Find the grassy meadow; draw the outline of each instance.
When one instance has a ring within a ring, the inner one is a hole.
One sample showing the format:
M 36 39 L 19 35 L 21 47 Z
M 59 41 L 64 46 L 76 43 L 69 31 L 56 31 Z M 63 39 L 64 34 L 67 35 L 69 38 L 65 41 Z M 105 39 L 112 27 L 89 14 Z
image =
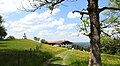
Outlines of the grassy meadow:
M 37 46 L 35 45 L 39 45 L 39 43 L 35 42 L 32 40 L 18 39 L 14 40 L 12 40 L 0 41 L 0 50 L 19 50 L 17 51 L 27 50 L 31 48 L 33 49 Z
M 40 47 L 40 51 L 37 51 L 37 52 L 34 50 L 36 46 L 36 45 L 40 45 L 40 43 L 36 42 L 35 42 L 32 40 L 17 39 L 15 40 L 10 40 L 4 41 L 0 41 L 0 66 L 46 66 L 47 62 L 49 59 L 53 58 L 48 64 L 48 66 L 87 66 L 89 59 L 89 52 L 85 52 L 77 50 L 69 50 L 65 48 L 50 46 L 51 45 L 42 44 L 42 47 Z M 105 66 L 120 66 L 120 56 L 111 55 L 107 54 L 102 54 L 102 65 Z M 32 49 L 30 52 L 30 48 Z

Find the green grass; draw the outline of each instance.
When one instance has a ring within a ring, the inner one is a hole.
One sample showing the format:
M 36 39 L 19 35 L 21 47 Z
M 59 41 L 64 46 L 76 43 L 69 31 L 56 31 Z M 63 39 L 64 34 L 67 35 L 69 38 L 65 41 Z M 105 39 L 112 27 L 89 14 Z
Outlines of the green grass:
M 41 50 L 40 48 L 41 51 L 51 53 L 53 55 L 55 55 L 67 50 L 67 48 L 65 48 L 57 47 L 45 44 L 43 44 Z
M 88 65 L 89 57 L 90 53 L 89 52 L 85 52 L 76 50 L 74 50 L 70 53 L 72 54 L 69 54 L 66 60 L 66 64 L 70 66 L 87 66 Z M 120 56 L 110 55 L 106 54 L 102 54 L 102 65 L 105 66 L 120 66 Z
M 35 42 L 32 40 L 17 39 L 15 40 L 10 40 L 4 41 L 0 41 L 0 66 L 35 66 L 33 65 L 38 66 L 42 66 L 43 62 L 44 62 L 48 59 L 52 57 L 52 55 L 47 52 L 41 52 L 43 51 L 35 52 L 33 49 L 35 49 L 36 45 L 39 45 L 40 43 Z M 30 51 L 30 48 L 33 50 Z
M 60 52 L 64 51 L 67 49 L 59 48 L 59 49 L 56 47 L 51 46 L 47 45 L 42 45 L 42 49 L 41 47 L 40 50 L 41 51 L 35 52 L 33 49 L 35 49 L 36 45 L 40 45 L 40 43 L 36 42 L 33 41 L 33 40 L 17 39 L 15 40 L 10 40 L 4 41 L 0 41 L 0 66 L 43 66 L 43 65 L 47 60 L 51 58 L 56 54 Z M 30 53 L 30 48 L 32 48 L 32 51 Z M 55 49 L 57 50 L 52 50 Z
M 73 50 L 66 52 L 67 49 L 66 48 L 56 47 L 44 44 L 42 44 L 42 47 L 41 47 L 39 52 L 34 52 L 33 49 L 31 54 L 29 50 L 30 48 L 35 49 L 36 45 L 39 45 L 39 43 L 35 42 L 32 40 L 17 39 L 15 40 L 10 40 L 4 41 L 0 41 L 0 66 L 19 66 L 18 64 L 20 64 L 20 66 L 44 66 L 42 65 L 46 64 L 46 61 L 51 58 L 57 55 L 60 55 L 58 56 L 54 59 L 53 60 L 49 66 L 62 66 L 63 62 L 64 62 L 65 65 L 70 66 L 86 66 L 88 65 L 89 57 L 89 52 L 85 52 L 77 50 Z M 120 66 L 120 56 L 111 55 L 107 54 L 102 54 L 102 65 L 105 66 Z M 18 57 L 20 56 L 20 58 L 18 61 Z M 20 63 L 17 62 L 20 61 Z M 26 50 L 28 51 L 23 51 Z M 64 52 L 65 50 L 65 54 Z M 62 57 L 59 57 L 60 56 Z
M 66 61 L 65 61 L 67 65 L 72 66 L 87 66 L 88 64 L 89 57 L 89 53 L 81 51 L 75 50 L 71 50 L 71 53 L 67 56 Z
M 0 41 L 0 50 L 20 50 L 18 51 L 23 50 L 27 50 L 31 48 L 32 48 L 32 49 L 36 47 L 36 45 L 39 45 L 39 43 L 35 42 L 32 40 L 18 39 L 14 40 L 10 40 L 4 41 Z

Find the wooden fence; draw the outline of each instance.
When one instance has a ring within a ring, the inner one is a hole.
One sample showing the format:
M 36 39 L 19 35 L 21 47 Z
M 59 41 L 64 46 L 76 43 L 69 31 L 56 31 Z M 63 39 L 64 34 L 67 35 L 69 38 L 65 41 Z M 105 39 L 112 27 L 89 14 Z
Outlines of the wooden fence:
M 0 56 L 0 66 L 25 66 L 25 64 L 29 63 L 31 61 L 35 61 L 31 59 L 35 58 L 35 56 L 41 52 L 39 52 L 40 46 L 38 46 L 37 44 L 35 49 L 30 48 L 29 50 L 19 51 L 1 51 L 0 54 L 1 58 Z

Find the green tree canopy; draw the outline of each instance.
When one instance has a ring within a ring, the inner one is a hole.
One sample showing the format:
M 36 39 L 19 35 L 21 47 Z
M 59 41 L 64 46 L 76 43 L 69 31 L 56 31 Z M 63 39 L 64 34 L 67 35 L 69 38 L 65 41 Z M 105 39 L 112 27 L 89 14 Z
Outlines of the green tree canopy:
M 11 36 L 9 36 L 5 39 L 10 40 L 14 40 L 15 38 L 16 37 L 9 35 Z
M 2 23 L 5 21 L 3 20 L 1 14 L 0 16 L 0 40 L 2 40 L 6 37 L 7 33 L 5 28 L 4 27 Z
M 41 43 L 47 43 L 47 41 L 45 39 L 41 39 Z
M 35 41 L 39 41 L 41 39 L 37 37 L 34 37 L 34 38 Z

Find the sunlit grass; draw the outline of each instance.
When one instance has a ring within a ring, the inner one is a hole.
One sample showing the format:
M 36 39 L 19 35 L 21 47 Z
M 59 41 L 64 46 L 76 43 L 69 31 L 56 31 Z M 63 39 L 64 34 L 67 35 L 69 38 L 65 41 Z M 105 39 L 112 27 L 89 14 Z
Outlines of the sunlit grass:
M 14 40 L 10 40 L 4 41 L 0 41 L 0 50 L 27 50 L 31 48 L 33 49 L 37 46 L 35 45 L 39 45 L 39 43 L 32 41 L 34 40 L 29 40 L 25 39 L 27 40 L 23 39 L 18 39 Z
M 120 56 L 111 55 L 107 54 L 102 54 L 102 60 L 103 66 L 120 66 Z
M 49 52 L 50 53 L 54 55 L 55 55 L 62 52 L 67 50 L 67 48 L 57 47 L 45 44 L 42 44 L 41 52 L 42 51 Z
M 25 65 L 24 63 L 22 66 L 31 66 L 38 65 L 36 66 L 40 65 L 40 66 L 45 63 L 42 62 L 44 62 L 56 55 L 69 49 L 58 47 L 57 47 L 45 44 L 42 44 L 42 47 L 40 49 L 40 53 L 38 54 L 32 54 L 35 55 L 31 58 L 28 57 L 28 61 L 26 62 L 29 62 Z M 35 42 L 32 40 L 16 39 L 16 40 L 0 41 L 0 51 L 4 50 L 5 51 L 12 51 L 12 50 L 24 52 L 24 50 L 29 50 L 30 48 L 35 49 L 36 45 L 40 45 L 40 43 L 36 42 Z M 66 57 L 64 59 L 64 63 L 68 66 L 87 66 L 89 61 L 90 54 L 89 52 L 85 52 L 78 50 L 70 50 Z M 120 66 L 120 56 L 105 54 L 101 54 L 102 58 L 102 66 Z M 16 56 L 12 55 L 15 53 L 11 54 L 6 55 L 8 56 L 4 55 L 7 53 L 4 54 L 4 52 L 0 52 L 3 53 L 3 54 L 0 54 L 0 61 L 3 61 L 1 62 L 0 62 L 0 66 L 2 63 L 2 66 L 9 66 L 9 65 L 13 66 L 13 64 L 17 64 L 18 59 L 17 61 L 18 56 L 14 55 Z M 62 59 L 57 60 L 55 61 L 56 65 L 58 63 L 62 63 Z M 23 60 L 24 62 L 24 56 L 25 55 L 21 56 L 21 61 Z M 63 54 L 63 56 L 65 55 L 67 54 Z M 6 61 L 8 62 L 3 62 Z
M 89 52 L 85 52 L 76 50 L 73 50 L 70 55 L 69 54 L 67 60 L 66 58 L 66 63 L 71 66 L 79 66 L 80 65 L 81 66 L 87 66 L 89 61 L 89 59 L 90 55 L 89 57 L 90 53 Z M 102 58 L 102 65 L 105 66 L 120 66 L 120 56 L 111 55 L 107 54 L 101 54 Z M 78 64 L 78 65 L 77 65 L 77 64 Z

